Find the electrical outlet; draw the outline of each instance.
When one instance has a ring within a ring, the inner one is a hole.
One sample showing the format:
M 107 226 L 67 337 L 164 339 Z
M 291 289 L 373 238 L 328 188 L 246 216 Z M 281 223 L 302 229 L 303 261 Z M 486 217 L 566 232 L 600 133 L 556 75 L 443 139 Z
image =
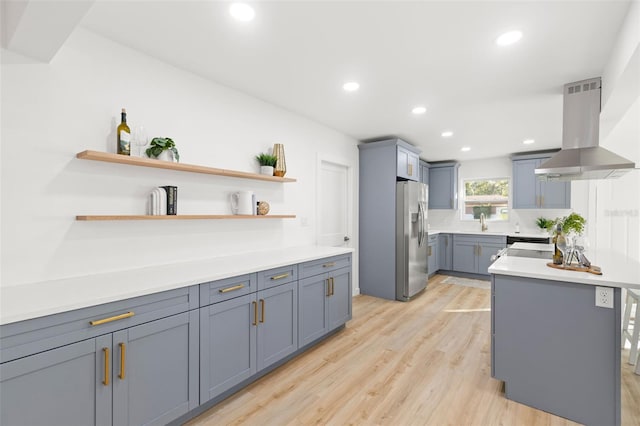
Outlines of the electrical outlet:
M 613 308 L 613 301 L 614 289 L 609 287 L 603 287 L 597 286 L 595 290 L 595 305 L 599 307 Z

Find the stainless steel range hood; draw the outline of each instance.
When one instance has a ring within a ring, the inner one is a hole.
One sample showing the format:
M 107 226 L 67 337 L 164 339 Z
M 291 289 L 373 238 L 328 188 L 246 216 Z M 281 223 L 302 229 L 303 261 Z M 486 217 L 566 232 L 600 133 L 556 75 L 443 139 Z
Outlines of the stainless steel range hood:
M 616 178 L 635 168 L 634 163 L 606 149 L 599 146 L 599 119 L 601 103 L 601 77 L 571 83 L 564 85 L 563 110 L 563 130 L 562 149 L 535 170 L 535 174 L 542 179 L 553 180 L 571 180 Z

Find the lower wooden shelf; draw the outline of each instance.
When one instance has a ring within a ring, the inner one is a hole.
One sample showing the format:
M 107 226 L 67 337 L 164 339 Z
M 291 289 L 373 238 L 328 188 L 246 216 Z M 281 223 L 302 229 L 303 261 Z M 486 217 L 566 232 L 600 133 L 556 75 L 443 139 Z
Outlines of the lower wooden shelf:
M 79 215 L 75 217 L 77 221 L 117 221 L 140 220 L 200 220 L 223 219 L 248 220 L 281 219 L 287 219 L 296 218 L 296 215 Z

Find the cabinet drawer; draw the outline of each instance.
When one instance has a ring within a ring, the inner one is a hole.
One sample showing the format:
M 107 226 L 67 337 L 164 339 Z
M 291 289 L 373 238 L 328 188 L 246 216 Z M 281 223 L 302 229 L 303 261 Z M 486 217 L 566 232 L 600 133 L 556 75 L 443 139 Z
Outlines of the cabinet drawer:
M 253 273 L 244 275 L 206 283 L 200 284 L 200 306 L 205 306 L 234 298 L 240 296 L 252 293 L 257 291 L 257 274 Z
M 336 269 L 347 267 L 351 267 L 351 254 L 345 254 L 316 260 L 303 263 L 299 265 L 299 277 L 304 278 L 335 270 Z
M 298 279 L 298 265 L 289 265 L 287 266 L 281 267 L 259 272 L 257 277 L 258 281 L 258 290 L 262 290 L 283 284 L 295 281 Z
M 198 308 L 198 286 L 192 286 L 95 306 L 4 325 L 0 329 L 0 363 L 18 358 L 94 337 Z

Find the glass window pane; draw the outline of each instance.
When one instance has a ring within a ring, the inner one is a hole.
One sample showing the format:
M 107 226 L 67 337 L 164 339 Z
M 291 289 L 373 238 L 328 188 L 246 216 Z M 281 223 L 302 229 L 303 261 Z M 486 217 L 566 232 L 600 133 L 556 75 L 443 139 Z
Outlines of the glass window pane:
M 461 220 L 478 220 L 483 212 L 486 219 L 490 221 L 507 221 L 509 212 L 508 208 L 509 202 L 509 179 L 505 178 L 486 178 L 484 179 L 472 179 L 464 181 L 464 200 L 461 216 Z

